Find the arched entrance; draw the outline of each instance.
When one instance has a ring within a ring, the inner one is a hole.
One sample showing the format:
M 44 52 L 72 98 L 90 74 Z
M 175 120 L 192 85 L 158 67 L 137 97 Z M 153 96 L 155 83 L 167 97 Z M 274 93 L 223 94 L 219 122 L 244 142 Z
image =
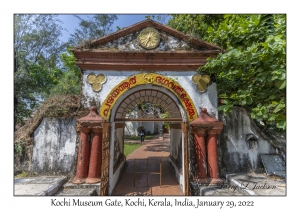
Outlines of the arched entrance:
M 109 184 L 108 195 L 112 192 L 120 175 L 121 169 L 125 161 L 123 155 L 124 135 L 124 131 L 126 124 L 134 121 L 136 128 L 147 123 L 152 123 L 153 131 L 155 127 L 156 123 L 168 122 L 170 127 L 170 151 L 169 160 L 175 170 L 174 177 L 175 175 L 184 193 L 186 191 L 185 187 L 188 182 L 187 169 L 186 165 L 188 155 L 187 144 L 187 130 L 184 128 L 189 120 L 193 120 L 196 115 L 195 107 L 189 95 L 181 85 L 175 81 L 162 75 L 145 73 L 134 75 L 116 85 L 104 101 L 104 106 L 101 106 L 100 111 L 101 117 L 107 117 L 107 120 L 111 122 L 110 143 L 109 178 Z M 142 112 L 139 106 L 144 105 L 151 105 L 149 110 Z M 131 82 L 131 86 L 126 89 L 119 88 Z M 107 107 L 111 108 L 108 111 Z
M 198 75 L 196 70 L 207 62 L 207 58 L 216 56 L 223 50 L 219 47 L 196 38 L 190 37 L 176 30 L 151 20 L 145 20 L 109 35 L 77 47 L 72 50 L 76 59 L 76 64 L 82 71 L 82 105 L 89 108 L 93 103 L 100 107 L 99 113 L 102 132 L 102 156 L 101 185 L 102 195 L 110 194 L 114 187 L 122 166 L 117 164 L 118 155 L 116 139 L 122 139 L 122 134 L 126 122 L 148 122 L 150 117 L 152 122 L 160 122 L 163 114 L 167 112 L 163 119 L 171 123 L 171 135 L 182 137 L 182 142 L 177 144 L 182 146 L 182 158 L 180 162 L 182 166 L 182 173 L 176 174 L 185 194 L 188 195 L 189 176 L 192 177 L 195 173 L 195 160 L 187 155 L 189 150 L 193 152 L 193 143 L 188 126 L 191 122 L 195 121 L 200 114 L 200 108 L 206 108 L 208 114 L 214 118 L 218 117 L 218 106 L 216 82 L 208 75 Z M 137 112 L 135 117 L 128 114 L 131 110 L 136 109 L 139 104 L 154 106 L 152 115 L 141 115 Z M 141 37 L 149 27 L 152 28 L 150 34 L 145 36 L 148 40 L 153 32 L 158 36 L 155 46 L 149 48 L 143 44 Z M 87 124 L 82 122 L 83 129 L 93 129 L 95 125 L 94 113 Z M 196 122 L 195 129 L 205 134 L 209 132 L 204 130 L 203 124 L 208 118 Z M 175 152 L 171 149 L 170 156 L 176 156 Z M 88 130 L 87 135 L 97 132 Z M 96 158 L 99 151 L 95 150 Z M 172 147 L 175 140 L 171 140 Z M 199 139 L 206 140 L 204 136 Z

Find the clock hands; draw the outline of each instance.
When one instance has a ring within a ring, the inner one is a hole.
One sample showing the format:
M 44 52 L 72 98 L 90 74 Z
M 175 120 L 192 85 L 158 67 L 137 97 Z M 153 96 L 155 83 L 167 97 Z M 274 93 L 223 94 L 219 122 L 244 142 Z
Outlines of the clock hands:
M 147 38 L 147 40 L 146 45 L 147 45 L 151 38 L 152 34 L 152 32 L 150 32 Z

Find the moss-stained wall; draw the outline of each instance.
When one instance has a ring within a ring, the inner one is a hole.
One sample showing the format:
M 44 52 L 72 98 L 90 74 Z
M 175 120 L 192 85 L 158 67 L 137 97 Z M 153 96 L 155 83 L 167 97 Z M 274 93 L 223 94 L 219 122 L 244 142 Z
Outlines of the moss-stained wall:
M 225 116 L 224 114 L 220 113 L 220 120 L 224 122 L 224 128 L 220 136 L 218 144 L 219 146 L 219 156 L 220 172 L 223 177 L 227 174 L 232 173 L 238 173 L 251 171 L 260 172 L 264 171 L 263 165 L 260 156 L 262 154 L 274 154 L 276 153 L 283 154 L 286 152 L 282 150 L 281 144 L 273 144 L 271 139 L 266 134 L 266 130 L 260 129 L 254 121 L 250 119 L 249 115 L 246 110 L 241 108 L 235 107 L 232 111 Z
M 44 118 L 42 122 L 34 132 L 34 142 L 32 160 L 32 171 L 39 174 L 55 175 L 60 174 L 73 174 L 76 166 L 76 136 L 76 119 L 58 119 L 53 120 L 45 119 Z

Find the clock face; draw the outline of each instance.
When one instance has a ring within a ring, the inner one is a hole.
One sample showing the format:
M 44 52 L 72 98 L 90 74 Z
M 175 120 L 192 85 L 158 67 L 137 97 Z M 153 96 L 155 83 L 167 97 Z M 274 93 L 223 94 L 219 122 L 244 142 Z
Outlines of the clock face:
M 158 45 L 160 41 L 160 37 L 159 32 L 155 29 L 151 27 L 146 27 L 148 28 L 143 29 L 140 33 L 138 37 L 139 42 L 141 45 L 143 47 L 147 49 L 152 49 L 158 46 Z

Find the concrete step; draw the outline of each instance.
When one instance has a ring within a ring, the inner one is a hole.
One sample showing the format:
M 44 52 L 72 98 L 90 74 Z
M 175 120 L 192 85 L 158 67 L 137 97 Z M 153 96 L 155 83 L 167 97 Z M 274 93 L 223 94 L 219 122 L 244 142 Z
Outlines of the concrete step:
M 286 196 L 286 181 L 284 178 L 277 176 L 267 176 L 266 174 L 262 174 L 251 172 L 250 173 L 236 174 L 230 174 L 226 175 L 226 180 L 221 181 L 215 185 L 207 184 L 202 184 L 192 183 L 193 190 L 196 195 L 205 196 L 268 196 L 272 195 L 281 196 Z
M 68 189 L 64 189 L 57 193 L 56 196 L 96 196 L 97 194 L 97 193 L 96 189 L 92 188 L 74 189 L 70 189 L 66 188 Z
M 29 177 L 25 178 L 17 179 L 14 180 L 14 195 L 17 196 L 51 196 L 56 194 L 61 188 L 63 184 L 67 182 L 67 177 L 65 176 L 43 176 L 39 177 Z
M 92 184 L 76 184 L 72 183 L 72 179 L 71 179 L 65 184 L 64 184 L 59 193 L 56 194 L 59 196 L 67 195 L 82 196 L 87 196 L 100 195 L 100 183 Z
M 230 174 L 226 175 L 226 178 L 228 182 L 231 186 L 236 188 L 236 190 L 242 194 L 247 196 L 274 195 L 280 195 L 285 196 L 286 194 L 286 180 L 279 177 L 273 176 L 268 176 L 264 174 L 248 173 L 244 173 L 246 174 Z
M 201 184 L 193 183 L 192 185 L 194 193 L 199 196 L 243 196 L 236 188 L 231 186 L 230 184 L 225 181 L 222 181 L 216 184 Z
M 224 184 L 226 185 L 216 186 L 203 186 L 201 190 L 200 188 L 200 195 L 203 196 L 243 196 L 243 194 L 242 194 L 234 188 L 233 188 L 229 185 L 228 185 Z

